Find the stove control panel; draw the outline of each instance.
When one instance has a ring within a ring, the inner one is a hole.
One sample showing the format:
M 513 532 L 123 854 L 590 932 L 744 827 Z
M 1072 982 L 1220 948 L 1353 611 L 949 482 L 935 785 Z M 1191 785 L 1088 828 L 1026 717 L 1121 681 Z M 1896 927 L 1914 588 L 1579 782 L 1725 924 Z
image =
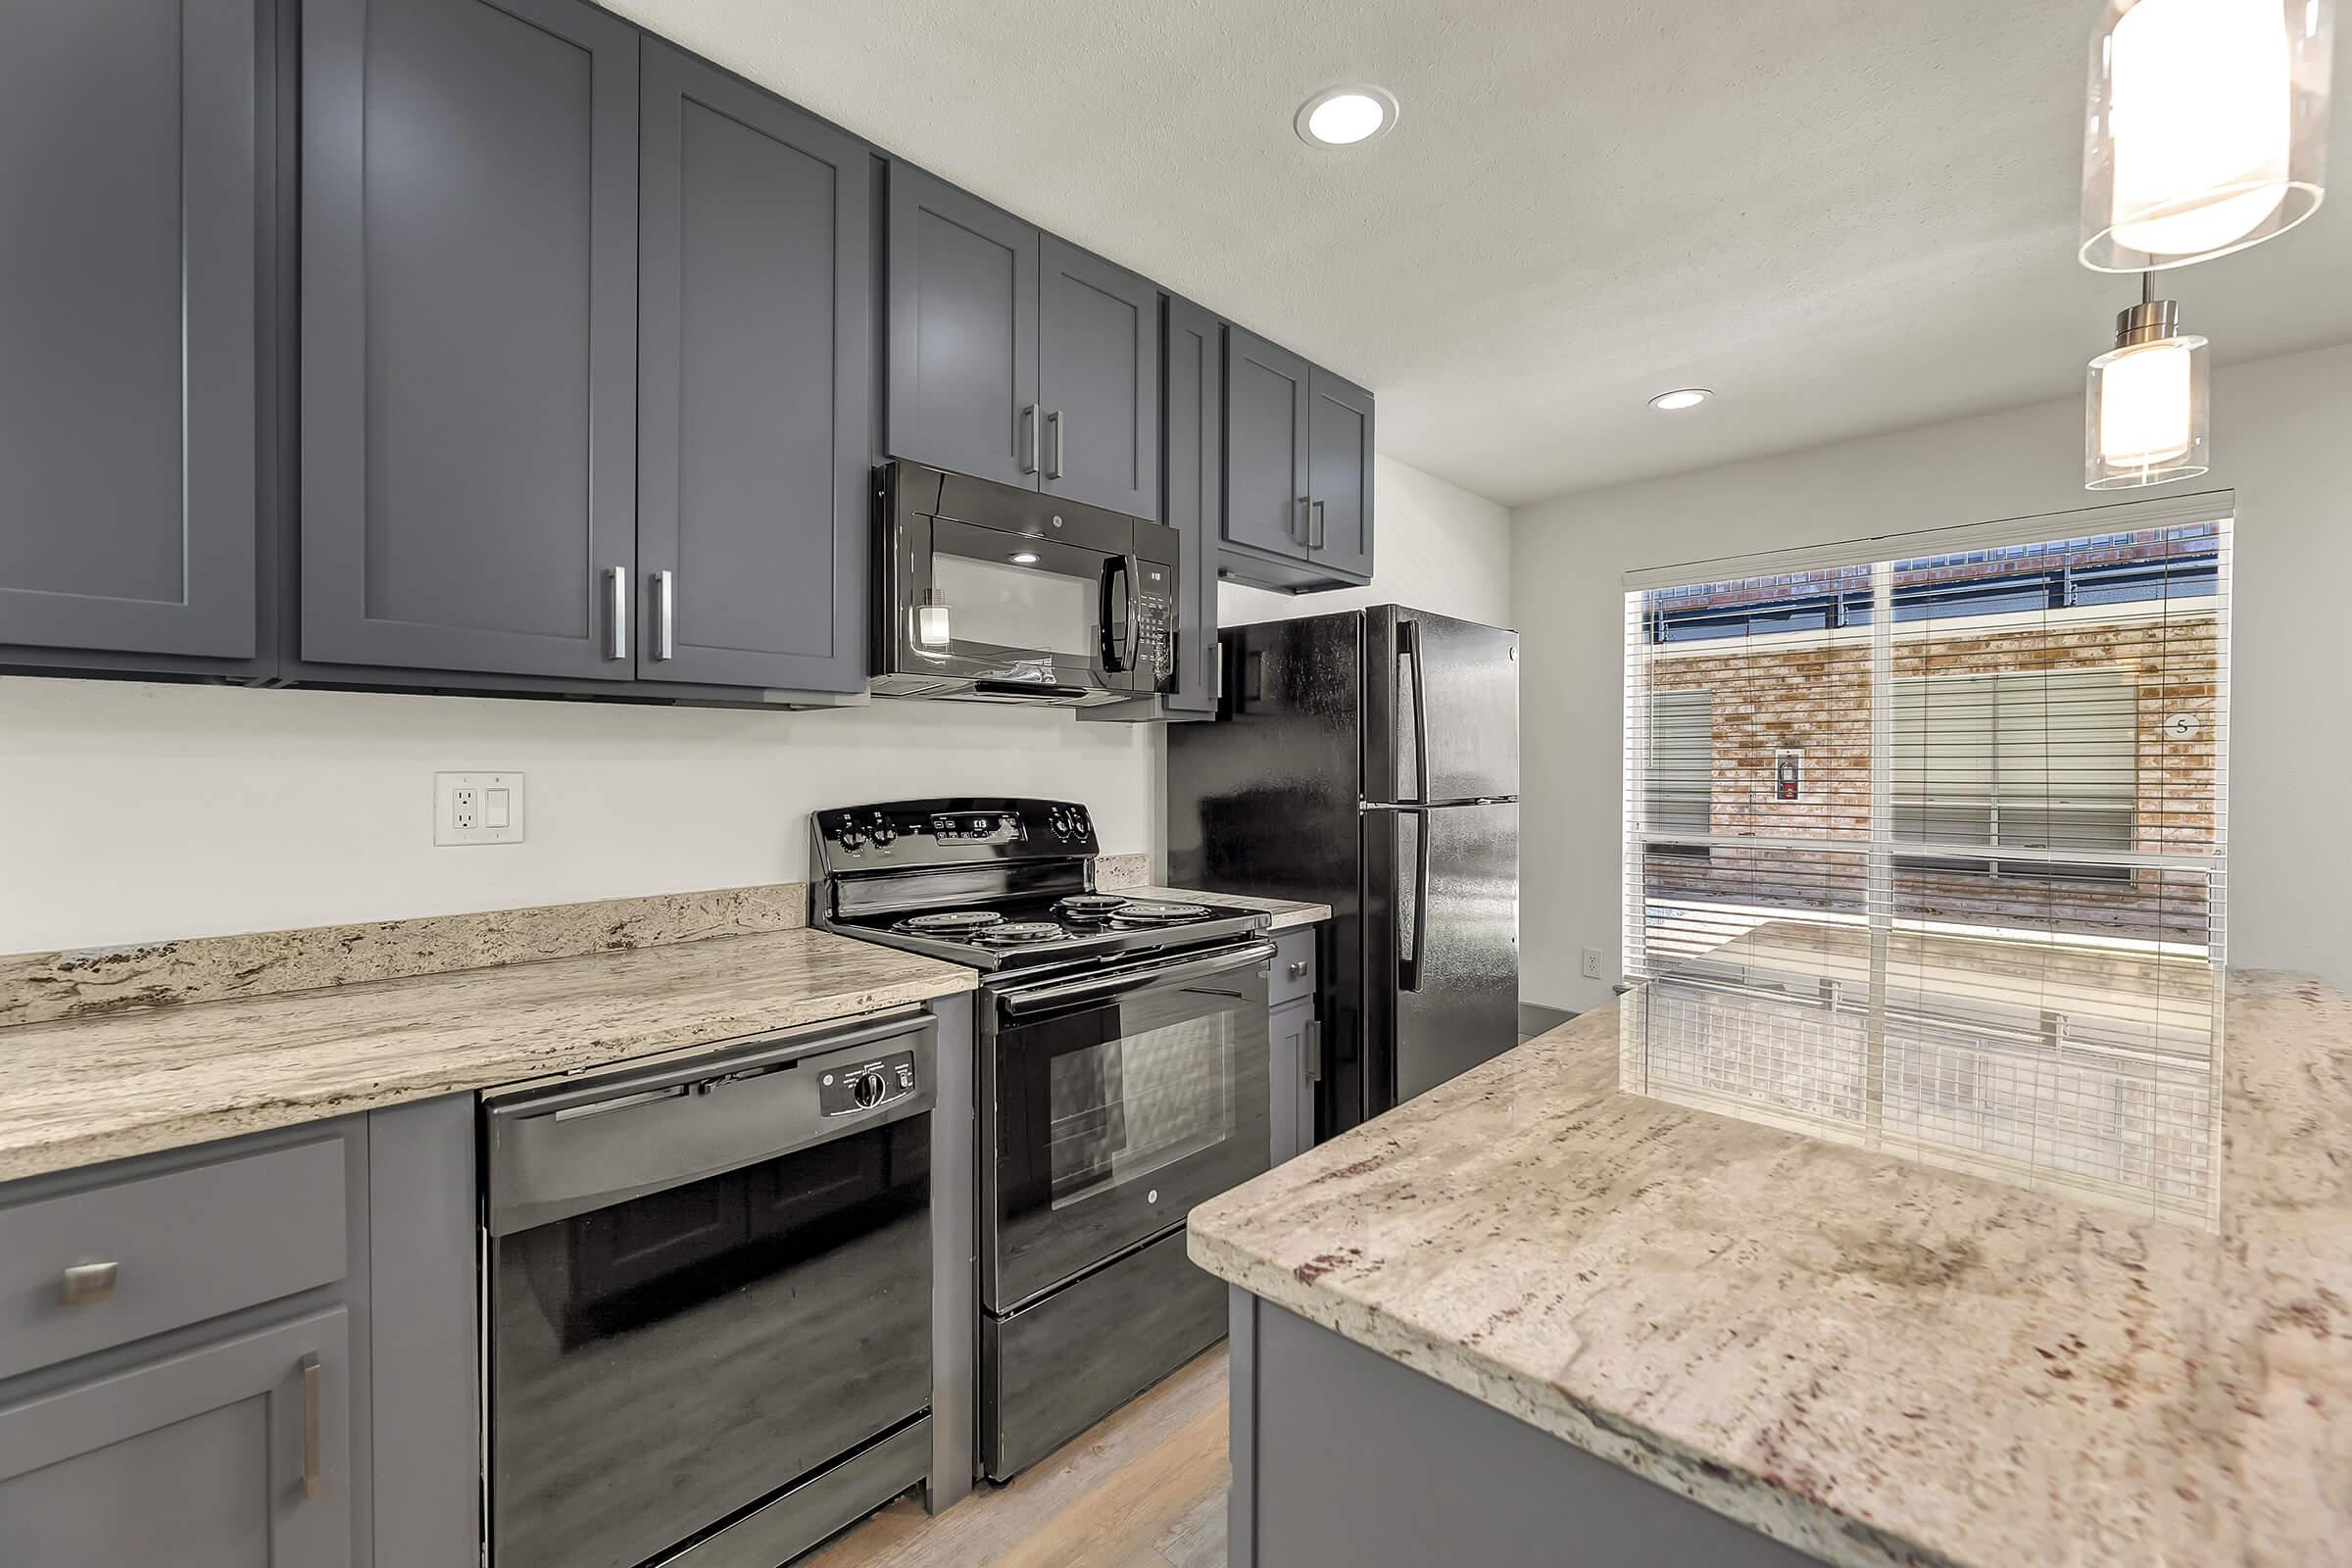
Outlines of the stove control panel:
M 1099 847 L 1087 808 L 1074 803 L 1019 798 L 955 798 L 827 809 L 812 814 L 815 859 L 820 867 L 838 870 L 917 868 L 1032 859 L 1064 859 L 1095 855 Z
M 828 1117 L 856 1114 L 882 1106 L 913 1094 L 918 1084 L 913 1054 L 900 1052 L 862 1062 L 852 1062 L 826 1069 L 819 1078 L 820 1112 Z

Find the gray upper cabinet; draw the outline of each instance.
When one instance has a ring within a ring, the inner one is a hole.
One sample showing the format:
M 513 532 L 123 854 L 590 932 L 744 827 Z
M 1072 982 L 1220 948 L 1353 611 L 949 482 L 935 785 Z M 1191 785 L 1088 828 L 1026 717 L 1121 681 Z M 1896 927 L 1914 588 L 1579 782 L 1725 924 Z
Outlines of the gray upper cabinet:
M 0 246 L 0 466 L 10 497 L 0 524 L 0 645 L 237 660 L 256 655 L 258 322 L 266 146 L 264 108 L 271 11 L 262 0 L 79 0 L 9 7 L 0 62 L 0 209 L 7 233 Z
M 887 278 L 888 361 L 884 440 L 891 455 L 1001 482 L 1036 487 L 1044 454 L 1044 412 L 1039 402 L 1038 298 L 1041 233 L 1028 224 L 900 161 L 890 166 Z
M 351 1379 L 347 1312 L 338 1308 L 161 1358 L 0 1410 L 0 1537 L 10 1568 L 86 1568 L 115 1564 L 172 1564 L 175 1568 L 345 1568 L 352 1558 L 354 1521 L 348 1403 Z
M 1226 332 L 1225 388 L 1226 445 L 1224 540 L 1300 562 L 1307 555 L 1307 427 L 1311 367 L 1304 360 L 1235 325 Z
M 1044 424 L 1044 492 L 1127 514 L 1159 517 L 1160 416 L 1158 291 L 1151 282 L 1048 234 L 1042 237 L 1039 383 Z
M 638 32 L 625 22 L 577 0 L 305 0 L 303 44 L 301 658 L 316 662 L 614 681 L 634 678 Z
M 1222 528 L 1224 436 L 1221 323 L 1205 310 L 1184 299 L 1166 300 L 1163 357 L 1164 434 L 1163 520 L 1181 534 L 1178 689 L 1163 700 L 1169 716 L 1192 715 L 1213 719 L 1217 707 L 1217 661 L 1219 657 L 1215 559 Z
M 1372 570 L 1374 401 L 1371 393 L 1255 335 L 1231 325 L 1226 328 L 1225 512 L 1220 566 L 1232 579 L 1290 593 L 1369 581 Z
M 1369 392 L 1318 367 L 1310 375 L 1309 445 L 1309 559 L 1335 576 L 1367 582 L 1372 574 L 1373 400 Z
M 754 687 L 855 691 L 864 688 L 872 351 L 871 154 L 859 140 L 658 40 L 647 41 L 643 69 L 637 553 L 644 598 L 635 667 L 643 678 Z

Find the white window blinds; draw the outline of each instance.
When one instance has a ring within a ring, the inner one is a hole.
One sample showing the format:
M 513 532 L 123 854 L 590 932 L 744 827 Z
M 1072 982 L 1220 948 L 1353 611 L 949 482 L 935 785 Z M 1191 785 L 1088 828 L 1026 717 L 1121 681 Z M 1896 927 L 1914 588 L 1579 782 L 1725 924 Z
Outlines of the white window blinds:
M 1627 596 L 1625 943 L 1631 980 L 1621 1026 L 1626 1088 L 2137 1208 L 2209 1218 L 2217 1189 L 2215 1089 L 2221 1036 L 2228 705 L 2229 497 L 2221 495 L 1690 568 L 1640 574 Z

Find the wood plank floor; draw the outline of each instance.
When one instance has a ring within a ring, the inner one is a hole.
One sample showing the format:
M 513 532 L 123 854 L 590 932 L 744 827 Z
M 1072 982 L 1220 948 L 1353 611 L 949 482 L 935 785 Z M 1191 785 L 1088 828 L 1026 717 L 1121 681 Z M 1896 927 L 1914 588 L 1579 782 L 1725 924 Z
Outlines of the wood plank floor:
M 1226 1348 L 1221 1343 L 1002 1488 L 982 1485 L 975 1494 L 937 1518 L 926 1517 L 919 1500 L 905 1496 L 834 1541 L 795 1568 L 1224 1568 L 1228 1483 Z

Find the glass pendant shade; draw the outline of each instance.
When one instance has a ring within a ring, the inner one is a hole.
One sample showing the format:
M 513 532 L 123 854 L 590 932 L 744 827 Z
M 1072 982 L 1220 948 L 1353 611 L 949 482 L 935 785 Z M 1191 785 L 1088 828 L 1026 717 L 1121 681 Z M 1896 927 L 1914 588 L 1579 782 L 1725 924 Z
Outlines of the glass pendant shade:
M 2204 474 L 2210 467 L 2207 339 L 2179 331 L 2176 302 L 2151 300 L 2119 315 L 2117 347 L 2089 362 L 2086 390 L 2085 487 L 2091 490 L 2122 489 L 2172 482 Z
M 2080 260 L 2094 270 L 2133 272 L 2182 266 L 2243 249 L 2293 227 L 2318 209 L 2324 195 L 2334 0 L 2106 0 L 2092 47 Z

